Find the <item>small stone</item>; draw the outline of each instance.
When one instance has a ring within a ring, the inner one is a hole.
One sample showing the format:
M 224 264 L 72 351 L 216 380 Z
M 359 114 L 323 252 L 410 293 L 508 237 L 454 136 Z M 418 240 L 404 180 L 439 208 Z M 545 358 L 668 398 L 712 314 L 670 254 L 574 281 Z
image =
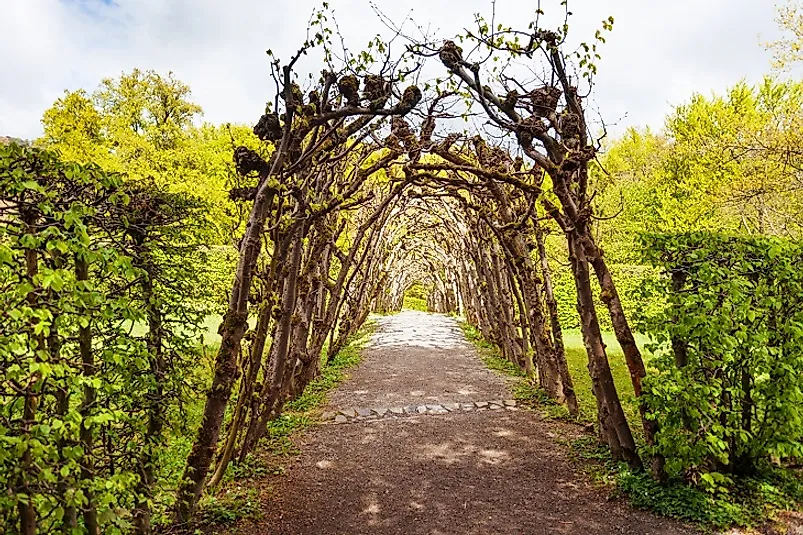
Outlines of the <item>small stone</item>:
M 461 405 L 462 410 L 469 411 L 471 411 L 475 409 L 475 405 L 472 403 L 465 403 Z
M 520 410 L 516 407 L 504 407 L 509 411 L 517 411 Z
M 426 412 L 427 408 L 426 406 L 422 405 L 423 406 L 418 406 L 416 410 L 417 413 L 422 414 Z
M 355 409 L 351 408 L 348 409 L 346 409 L 339 411 L 340 413 L 341 414 L 347 417 L 352 418 L 358 415 Z
M 501 405 L 493 403 L 492 402 L 489 406 L 489 409 L 494 410 L 502 409 L 504 407 Z
M 412 414 L 416 412 L 417 408 L 415 405 L 409 405 L 404 408 L 404 412 L 408 414 Z
M 433 414 L 447 414 L 450 412 L 444 408 L 439 408 L 441 409 L 434 409 L 430 411 Z
M 517 404 L 516 400 L 505 400 L 504 403 L 505 406 L 510 407 L 515 407 Z
M 461 406 L 460 405 L 459 403 L 446 403 L 442 406 L 448 411 L 454 411 L 459 410 Z
M 368 417 L 372 415 L 372 413 L 371 409 L 363 408 L 361 408 L 356 411 L 358 416 L 363 417 Z
M 443 407 L 440 405 L 427 405 L 426 408 L 432 411 L 443 410 Z
M 477 408 L 485 408 L 490 404 L 487 402 L 476 402 L 475 404 Z
M 396 415 L 400 415 L 404 413 L 404 408 L 398 407 L 393 407 L 389 409 L 391 413 Z
M 333 467 L 334 465 L 331 461 L 327 460 L 321 460 L 323 461 L 318 461 L 316 464 L 317 467 L 321 469 L 327 469 Z
M 493 404 L 501 406 L 505 403 L 501 400 L 493 400 L 489 402 L 491 403 L 489 404 Z
M 339 424 L 348 422 L 348 418 L 342 414 L 338 414 L 335 418 L 334 421 Z
M 409 392 L 411 396 L 415 396 L 418 397 L 423 396 L 425 395 L 425 391 L 416 390 L 416 391 Z
M 335 412 L 327 411 L 328 412 L 324 412 L 321 416 L 321 420 L 324 421 L 328 421 L 333 419 L 337 416 Z
M 389 411 L 389 409 L 385 408 L 376 408 L 378 409 L 373 409 L 373 411 L 377 416 L 381 417 L 388 413 Z

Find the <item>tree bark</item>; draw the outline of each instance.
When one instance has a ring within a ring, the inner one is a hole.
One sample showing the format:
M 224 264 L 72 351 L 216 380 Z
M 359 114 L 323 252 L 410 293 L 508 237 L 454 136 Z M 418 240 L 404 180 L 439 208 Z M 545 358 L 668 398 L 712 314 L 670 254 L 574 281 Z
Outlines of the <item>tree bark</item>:
M 240 455 L 241 460 L 253 449 L 266 430 L 266 426 L 270 417 L 278 413 L 282 403 L 281 395 L 287 374 L 288 362 L 287 363 L 292 319 L 295 311 L 297 287 L 303 244 L 303 236 L 292 233 L 296 237 L 291 241 L 289 255 L 290 261 L 284 283 L 282 298 L 282 312 L 278 322 L 276 338 L 272 347 L 273 355 L 273 365 L 266 381 L 271 381 L 267 399 L 263 401 L 263 406 L 256 425 L 252 427 L 244 440 Z
M 215 365 L 212 386 L 207 395 L 202 422 L 190 453 L 177 491 L 174 518 L 176 523 L 183 524 L 189 521 L 200 499 L 207 473 L 214 457 L 226 408 L 238 370 L 237 366 L 241 341 L 247 327 L 248 311 L 248 299 L 253 273 L 261 247 L 261 237 L 274 197 L 274 191 L 269 188 L 265 179 L 256 196 L 241 248 L 237 271 L 231 292 L 228 309 L 219 330 L 221 341 Z M 269 175 L 281 167 L 284 158 L 287 140 L 283 138 L 283 144 L 278 150 Z
M 601 432 L 615 457 L 620 457 L 633 469 L 641 469 L 642 465 L 614 383 L 600 329 L 591 289 L 589 264 L 579 237 L 571 235 L 569 240 L 570 258 L 576 284 L 578 309 L 584 341 L 589 359 L 589 370 L 592 380 L 594 393 L 597 400 Z
M 602 251 L 596 246 L 592 237 L 588 234 L 583 241 L 583 245 L 596 274 L 601 290 L 601 299 L 607 306 L 615 334 L 625 357 L 638 406 L 644 432 L 645 440 L 650 445 L 654 444 L 654 438 L 658 428 L 657 422 L 647 419 L 647 408 L 642 398 L 642 381 L 646 374 L 645 365 L 623 310 L 622 304 L 610 272 L 604 259 Z M 663 470 L 663 459 L 656 456 L 653 460 L 652 472 L 658 477 Z
M 228 432 L 225 444 L 214 472 L 208 483 L 208 487 L 214 487 L 221 481 L 236 448 L 237 439 L 240 433 L 247 409 L 253 395 L 261 365 L 271 318 L 271 308 L 268 302 L 263 302 L 258 317 L 256 330 L 253 341 L 249 349 L 248 373 L 241 379 L 238 401 Z
M 545 299 L 550 318 L 550 322 L 555 358 L 562 381 L 563 391 L 570 414 L 576 418 L 579 413 L 579 407 L 571 376 L 569 371 L 558 307 L 554 295 L 554 290 L 545 245 L 543 231 L 535 220 L 535 233 L 544 287 Z
M 140 480 L 137 486 L 137 503 L 133 513 L 134 533 L 148 535 L 152 532 L 150 502 L 156 480 L 155 473 L 156 449 L 162 442 L 165 415 L 164 408 L 164 375 L 166 371 L 166 364 L 163 352 L 163 320 L 161 312 L 157 304 L 154 290 L 153 269 L 146 261 L 144 267 L 145 274 L 141 284 L 148 326 L 147 350 L 149 355 L 151 376 L 154 383 L 147 400 L 148 425 L 142 451 L 139 457 Z
M 83 510 L 84 527 L 89 535 L 99 535 L 100 531 L 94 495 L 91 486 L 94 476 L 93 443 L 94 439 L 92 429 L 82 424 L 79 434 L 79 438 L 83 452 L 80 474 L 84 493 L 87 499 L 87 503 Z M 96 401 L 96 391 L 91 385 L 89 380 L 96 372 L 92 344 L 91 321 L 85 326 L 79 328 L 78 337 L 82 368 L 82 374 L 87 380 L 83 388 L 83 400 L 79 410 L 83 421 L 89 417 Z M 75 258 L 76 281 L 89 281 L 89 267 L 86 258 L 78 253 Z

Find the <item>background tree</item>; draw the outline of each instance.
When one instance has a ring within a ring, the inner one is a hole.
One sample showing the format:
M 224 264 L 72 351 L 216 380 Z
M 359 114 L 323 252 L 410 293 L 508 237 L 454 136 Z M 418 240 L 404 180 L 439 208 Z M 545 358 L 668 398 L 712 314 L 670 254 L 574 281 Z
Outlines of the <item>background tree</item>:
M 257 150 L 259 141 L 249 128 L 239 125 L 197 125 L 203 109 L 192 101 L 190 88 L 168 73 L 165 77 L 155 72 L 135 70 L 115 78 L 104 79 L 91 95 L 82 90 L 64 93 L 43 116 L 44 135 L 39 143 L 59 152 L 64 160 L 82 163 L 94 162 L 110 172 L 124 172 L 127 179 L 152 179 L 161 187 L 172 191 L 192 194 L 208 202 L 207 221 L 217 233 L 212 242 L 216 245 L 231 245 L 232 232 L 243 223 L 236 205 L 229 200 L 228 189 L 237 182 L 230 154 L 234 147 L 244 145 Z
M 766 47 L 774 52 L 774 67 L 785 70 L 790 68 L 803 59 L 803 10 L 799 4 L 793 0 L 788 0 L 786 4 L 778 7 L 778 14 L 776 20 L 781 28 L 787 35 L 778 41 L 767 43 Z

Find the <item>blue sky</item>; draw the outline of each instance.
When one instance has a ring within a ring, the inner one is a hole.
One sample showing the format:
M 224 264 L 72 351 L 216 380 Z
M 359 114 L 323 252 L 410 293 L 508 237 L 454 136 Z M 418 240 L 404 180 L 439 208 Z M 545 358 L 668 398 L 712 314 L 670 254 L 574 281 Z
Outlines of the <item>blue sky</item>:
M 252 123 L 262 110 L 269 91 L 267 48 L 286 56 L 304 39 L 307 19 L 318 1 L 296 0 L 6 0 L 0 26 L 0 135 L 31 138 L 41 135 L 40 116 L 65 89 L 94 89 L 102 78 L 137 68 L 172 71 L 192 88 L 194 100 L 204 108 L 206 121 Z M 760 43 L 778 37 L 772 0 L 676 0 L 670 3 L 640 0 L 571 0 L 573 35 L 591 37 L 602 19 L 612 14 L 617 22 L 604 50 L 593 101 L 598 112 L 617 129 L 645 125 L 660 129 L 665 115 L 696 92 L 721 92 L 744 78 L 755 83 L 770 70 L 770 56 Z M 487 12 L 491 0 L 375 0 L 381 9 L 395 20 L 402 20 L 410 11 L 417 22 L 427 24 L 445 37 L 473 24 L 473 12 Z M 383 28 L 366 0 L 330 0 L 342 31 L 352 48 L 358 48 Z M 536 1 L 497 0 L 498 17 L 508 25 L 528 19 Z M 541 0 L 547 10 L 555 10 L 560 0 Z

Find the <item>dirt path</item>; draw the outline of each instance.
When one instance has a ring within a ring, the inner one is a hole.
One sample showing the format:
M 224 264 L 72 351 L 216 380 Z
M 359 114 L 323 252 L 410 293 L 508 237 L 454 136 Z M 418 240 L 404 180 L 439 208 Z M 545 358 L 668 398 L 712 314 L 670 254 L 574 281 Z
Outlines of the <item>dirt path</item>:
M 346 423 L 326 423 L 302 436 L 300 460 L 279 480 L 264 519 L 247 533 L 299 535 L 412 534 L 442 535 L 603 534 L 692 534 L 691 530 L 673 522 L 611 502 L 576 476 L 555 439 L 560 427 L 504 401 L 511 396 L 503 379 L 485 368 L 452 319 L 443 316 L 408 312 L 379 319 L 380 326 L 365 354 L 365 361 L 330 398 L 329 417 Z

